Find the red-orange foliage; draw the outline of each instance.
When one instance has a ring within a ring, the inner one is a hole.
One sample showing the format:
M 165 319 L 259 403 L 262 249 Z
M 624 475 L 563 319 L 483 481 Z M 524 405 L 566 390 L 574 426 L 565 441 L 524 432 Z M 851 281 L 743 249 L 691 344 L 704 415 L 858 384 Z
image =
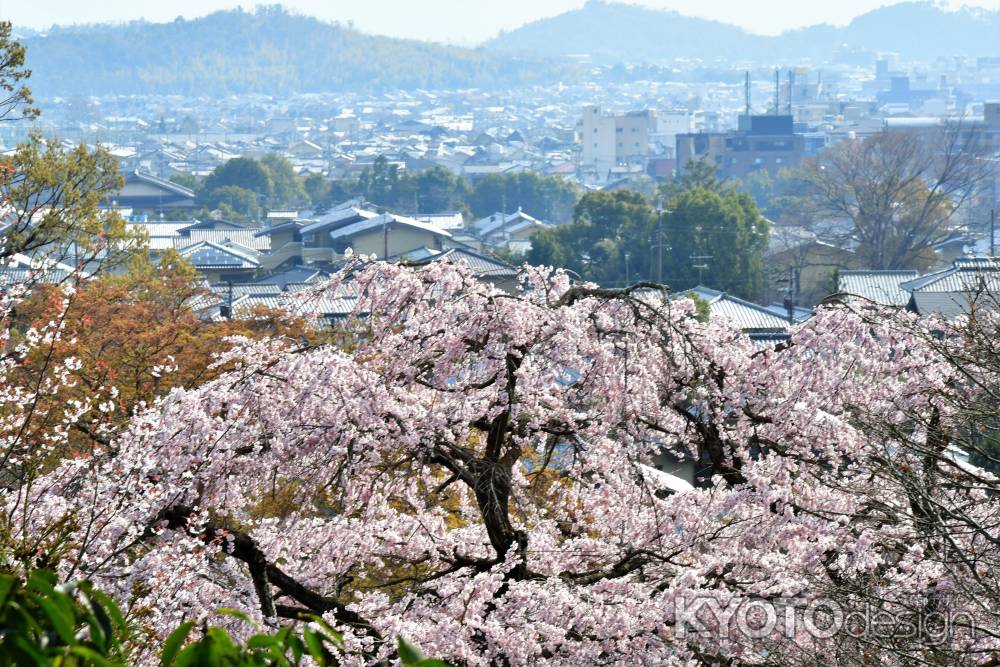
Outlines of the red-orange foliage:
M 126 275 L 104 277 L 86 282 L 68 297 L 59 286 L 39 286 L 28 300 L 18 306 L 18 319 L 26 326 L 40 327 L 62 316 L 62 337 L 31 355 L 23 369 L 28 376 L 38 376 L 72 356 L 80 361 L 79 369 L 72 371 L 78 386 L 51 398 L 67 406 L 73 400 L 93 400 L 86 419 L 81 420 L 74 438 L 80 448 L 88 448 L 97 431 L 87 427 L 122 421 L 137 407 L 147 405 L 174 387 L 191 388 L 215 377 L 223 370 L 212 366 L 216 354 L 231 348 L 230 336 L 280 336 L 299 341 L 307 332 L 303 321 L 275 311 L 257 310 L 252 318 L 221 321 L 206 320 L 194 308 L 210 294 L 198 281 L 195 270 L 174 254 L 154 265 L 146 261 L 137 262 Z M 62 417 L 62 410 L 38 410 L 37 419 L 45 422 Z

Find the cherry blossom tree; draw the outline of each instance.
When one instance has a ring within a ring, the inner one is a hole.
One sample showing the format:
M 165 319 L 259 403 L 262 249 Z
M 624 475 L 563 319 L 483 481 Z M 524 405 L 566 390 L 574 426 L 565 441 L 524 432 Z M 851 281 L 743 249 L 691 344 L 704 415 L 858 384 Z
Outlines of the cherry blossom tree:
M 356 260 L 323 289 L 356 298 L 355 315 L 341 325 L 355 337 L 352 346 L 299 346 L 275 340 L 246 341 L 216 361 L 236 368 L 196 389 L 176 389 L 91 456 L 66 460 L 27 487 L 13 487 L 4 497 L 8 530 L 20 535 L 21 568 L 43 560 L 67 579 L 88 578 L 115 595 L 152 637 L 164 638 L 180 621 L 206 619 L 221 607 L 236 608 L 261 624 L 282 625 L 319 615 L 345 635 L 346 661 L 361 664 L 395 659 L 395 635 L 411 638 L 429 653 L 463 664 L 774 664 L 987 663 L 998 658 L 998 481 L 957 454 L 982 422 L 966 407 L 988 410 L 997 383 L 996 318 L 989 312 L 953 323 L 919 321 L 909 315 L 842 306 L 826 308 L 777 348 L 761 349 L 724 321 L 700 322 L 691 300 L 673 299 L 655 284 L 611 290 L 572 284 L 564 273 L 527 268 L 522 290 L 510 295 L 478 280 L 466 267 L 444 264 L 413 268 Z M 694 489 L 677 492 L 651 466 L 664 454 L 697 462 L 703 476 Z M 857 631 L 862 614 L 886 614 L 897 629 Z M 924 624 L 916 634 L 898 631 L 916 620 Z

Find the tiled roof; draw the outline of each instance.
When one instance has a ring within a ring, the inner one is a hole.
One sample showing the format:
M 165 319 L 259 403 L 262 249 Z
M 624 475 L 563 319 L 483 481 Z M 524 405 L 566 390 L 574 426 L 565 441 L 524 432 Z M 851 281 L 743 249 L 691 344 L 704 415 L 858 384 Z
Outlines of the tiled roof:
M 278 231 L 282 231 L 286 229 L 302 229 L 305 225 L 305 223 L 298 221 L 290 221 L 277 225 L 263 228 L 254 232 L 258 236 L 268 236 Z
M 812 310 L 798 306 L 794 306 L 792 316 L 796 323 L 802 323 L 810 318 L 815 314 Z M 782 318 L 787 319 L 788 315 L 787 308 L 782 303 L 772 303 L 765 308 Z
M 511 233 L 518 231 L 526 227 L 535 226 L 543 226 L 545 224 L 520 210 L 506 215 L 499 212 L 485 218 L 475 221 L 472 225 L 476 232 L 485 237 L 506 227 L 507 231 Z
M 316 289 L 316 284 L 287 284 L 285 291 L 275 284 L 247 283 L 232 283 L 233 306 L 234 310 L 262 307 L 285 311 L 305 317 L 343 317 L 353 313 L 358 299 L 350 285 L 342 285 L 332 293 L 322 288 Z M 212 292 L 223 302 L 228 300 L 230 292 L 230 285 L 226 283 L 211 285 Z
M 186 228 L 192 224 L 191 221 L 155 221 L 153 222 L 141 222 L 135 223 L 131 222 L 127 225 L 129 229 L 134 229 L 141 228 L 150 236 L 174 236 L 179 234 L 181 230 Z
M 395 226 L 401 226 L 413 228 L 437 235 L 450 238 L 451 234 L 447 231 L 436 227 L 432 224 L 416 220 L 408 217 L 391 214 L 383 214 L 375 217 L 365 219 L 334 229 L 329 232 L 330 237 L 334 239 L 341 238 L 346 238 L 375 229 L 379 229 L 382 225 Z M 308 227 L 301 231 L 307 234 Z
M 210 241 L 202 241 L 187 247 L 180 251 L 197 269 L 227 269 L 242 268 L 251 269 L 256 268 L 261 264 L 252 249 L 235 247 L 231 245 L 223 245 Z
M 784 329 L 788 324 L 787 320 L 760 306 L 724 294 L 722 298 L 710 304 L 710 317 L 714 319 L 725 318 L 730 320 L 743 330 L 778 329 Z
M 334 229 L 345 226 L 357 221 L 362 221 L 378 217 L 377 213 L 352 207 L 334 210 L 322 216 L 315 220 L 307 221 L 300 230 L 302 234 L 309 234 L 328 229 Z
M 245 247 L 260 251 L 270 251 L 270 236 L 258 236 L 255 229 L 215 229 L 207 230 L 191 229 L 188 243 L 177 247 L 184 247 L 200 241 L 211 241 L 216 243 L 225 244 L 228 240 L 239 244 Z
M 208 219 L 210 220 L 199 221 L 195 220 L 184 228 L 189 231 L 196 230 L 229 230 L 260 229 L 257 225 L 244 224 L 218 219 Z
M 947 269 L 916 278 L 902 283 L 900 287 L 910 292 L 976 292 L 981 291 L 1000 292 L 1000 264 L 996 258 L 959 258 L 954 261 L 953 266 Z
M 699 286 L 687 291 L 683 295 L 689 295 L 693 294 L 709 303 L 710 318 L 714 319 L 723 318 L 727 319 L 744 331 L 784 331 L 789 324 L 786 318 L 778 315 L 764 307 L 703 286 Z
M 441 251 L 425 248 L 419 248 L 396 258 L 405 259 L 417 264 L 426 264 L 437 261 L 464 262 L 474 274 L 480 277 L 514 277 L 518 275 L 517 268 L 501 260 L 476 253 L 466 248 L 451 248 Z
M 34 283 L 60 284 L 71 278 L 72 272 L 59 268 L 42 269 L 34 269 L 23 267 L 0 266 L 0 288 L 10 285 Z
M 791 335 L 787 333 L 749 333 L 749 337 L 755 349 L 760 350 L 772 349 L 779 344 L 787 342 L 791 339 Z
M 266 276 L 257 281 L 258 284 L 267 284 L 273 287 L 282 288 L 292 284 L 317 282 L 329 277 L 330 274 L 315 268 L 306 266 L 296 266 L 279 273 Z
M 891 306 L 906 306 L 910 299 L 910 292 L 900 285 L 916 278 L 918 274 L 916 270 L 901 270 L 897 271 L 840 271 L 838 279 L 838 292 L 863 298 L 882 305 Z
M 182 196 L 193 199 L 195 195 L 193 191 L 172 181 L 158 177 L 146 171 L 137 169 L 127 176 L 127 180 L 139 180 L 159 187 L 170 191 Z
M 227 298 L 231 291 L 234 298 L 250 295 L 251 296 L 278 295 L 282 293 L 280 289 L 275 285 L 252 283 L 218 283 L 210 286 L 210 289 L 216 294 L 223 298 Z

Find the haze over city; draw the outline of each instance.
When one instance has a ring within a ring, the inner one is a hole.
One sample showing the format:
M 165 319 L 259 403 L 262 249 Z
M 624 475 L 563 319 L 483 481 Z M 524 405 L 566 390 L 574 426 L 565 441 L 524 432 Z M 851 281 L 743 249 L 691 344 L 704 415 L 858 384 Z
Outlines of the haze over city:
M 514 29 L 526 23 L 581 7 L 585 0 L 509 0 L 505 2 L 484 2 L 461 0 L 423 0 L 419 2 L 399 2 L 395 0 L 371 0 L 364 2 L 345 0 L 291 0 L 282 4 L 290 9 L 330 21 L 352 22 L 360 29 L 369 33 L 466 45 L 475 44 L 495 36 L 499 31 Z M 694 0 L 645 0 L 634 4 L 734 24 L 757 34 L 775 35 L 787 30 L 823 23 L 843 25 L 863 12 L 895 3 L 882 0 L 845 0 L 838 2 L 803 2 L 784 0 L 713 0 L 709 2 Z M 118 22 L 142 19 L 157 22 L 170 21 L 177 17 L 194 18 L 217 10 L 273 4 L 268 2 L 252 3 L 227 0 L 177 0 L 173 2 L 159 2 L 152 0 L 104 0 L 92 3 L 82 3 L 69 0 L 43 0 L 27 3 L 10 0 L 0 0 L 0 17 L 10 20 L 16 25 L 38 29 L 78 23 Z M 997 9 L 1000 5 L 996 0 L 945 0 L 940 6 L 954 9 L 962 6 Z

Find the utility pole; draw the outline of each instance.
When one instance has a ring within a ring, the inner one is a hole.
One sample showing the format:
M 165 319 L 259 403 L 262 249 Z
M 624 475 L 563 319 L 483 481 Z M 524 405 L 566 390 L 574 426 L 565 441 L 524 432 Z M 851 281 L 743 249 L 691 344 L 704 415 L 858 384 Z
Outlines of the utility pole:
M 669 250 L 673 249 L 670 245 L 663 242 L 662 233 L 663 215 L 670 212 L 658 208 L 658 218 L 656 242 L 651 247 L 657 251 L 656 274 L 656 282 L 661 285 L 663 284 L 663 253 L 664 249 Z
M 789 265 L 789 270 L 788 287 L 786 291 L 786 296 L 784 302 L 784 306 L 786 310 L 790 325 L 795 323 L 794 310 L 795 282 L 794 267 Z
M 501 222 L 500 235 L 504 242 L 507 243 L 507 226 L 506 203 L 506 186 L 505 184 L 504 189 L 501 193 Z
M 745 113 L 748 118 L 751 112 L 751 92 L 750 73 L 748 69 L 745 74 Z
M 663 244 L 662 239 L 662 211 L 658 217 L 657 238 L 657 249 L 658 253 L 657 268 L 657 283 L 662 285 Z
M 228 293 L 228 297 L 226 305 L 220 309 L 220 315 L 228 320 L 232 320 L 233 296 L 233 284 L 231 280 L 227 281 Z
M 384 213 L 382 214 L 383 220 L 382 226 L 383 236 L 383 260 L 388 261 L 388 214 Z
M 990 254 L 991 258 L 996 256 L 995 247 L 995 216 L 997 200 L 997 195 L 996 188 L 998 175 L 995 172 L 991 174 L 991 194 L 990 231 Z
M 779 94 L 780 88 L 780 69 L 776 67 L 775 72 L 775 101 L 774 114 L 777 115 L 780 113 L 780 98 Z
M 697 269 L 699 273 L 698 285 L 703 285 L 703 271 L 709 268 L 706 262 L 714 257 L 713 256 L 699 255 L 691 255 L 690 258 L 693 263 L 691 268 Z
M 996 257 L 995 246 L 995 207 L 991 208 L 990 223 L 990 257 Z
M 792 103 L 794 83 L 795 81 L 795 73 L 793 68 L 790 68 L 788 72 L 788 88 L 787 107 L 787 111 L 788 115 L 793 115 Z

